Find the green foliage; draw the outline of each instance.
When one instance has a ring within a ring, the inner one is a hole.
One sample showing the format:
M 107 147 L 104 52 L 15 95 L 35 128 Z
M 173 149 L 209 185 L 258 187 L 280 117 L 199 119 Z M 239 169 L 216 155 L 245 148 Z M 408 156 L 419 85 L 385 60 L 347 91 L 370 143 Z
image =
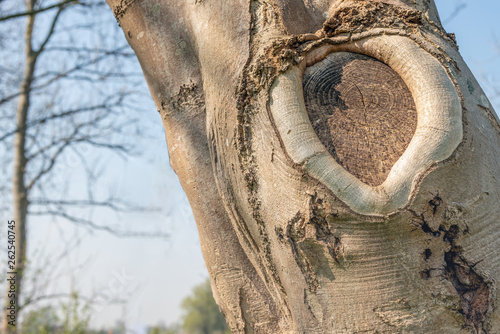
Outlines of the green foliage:
M 177 329 L 172 329 L 166 328 L 162 326 L 156 326 L 154 327 L 153 327 L 148 330 L 148 334 L 175 334 L 179 333 L 179 330 Z
M 88 327 L 90 319 L 89 304 L 83 304 L 76 293 L 73 293 L 69 301 L 61 305 L 59 311 L 55 306 L 49 305 L 29 312 L 26 316 L 21 325 L 21 333 L 26 334 L 89 334 Z
M 183 333 L 179 324 L 175 324 L 167 326 L 163 324 L 158 324 L 158 325 L 150 327 L 147 330 L 147 334 L 176 334 Z
M 183 329 L 189 334 L 217 334 L 230 333 L 229 329 L 213 297 L 209 280 L 207 279 L 205 282 L 195 287 L 191 296 L 184 299 L 181 305 L 181 307 L 185 312 L 183 319 Z
M 64 317 L 63 322 L 64 334 L 85 334 L 88 328 L 90 319 L 90 306 L 88 303 L 81 306 L 81 302 L 78 297 L 77 293 L 72 293 L 72 297 L 68 303 L 62 306 Z
M 58 332 L 57 331 L 59 319 L 55 310 L 53 306 L 45 306 L 41 308 L 29 312 L 23 322 L 21 326 L 22 329 L 21 332 L 27 334 L 46 334 Z

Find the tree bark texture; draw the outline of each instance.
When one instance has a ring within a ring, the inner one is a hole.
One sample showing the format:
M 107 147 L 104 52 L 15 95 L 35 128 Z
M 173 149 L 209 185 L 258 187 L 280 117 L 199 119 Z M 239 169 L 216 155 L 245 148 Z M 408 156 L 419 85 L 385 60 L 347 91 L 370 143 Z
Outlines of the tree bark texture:
M 136 1 L 108 0 L 140 62 L 153 97 L 164 122 L 171 163 L 181 181 L 192 206 L 215 297 L 234 333 L 500 333 L 498 282 L 500 275 L 500 125 L 491 105 L 458 52 L 454 36 L 444 31 L 432 0 L 236 0 Z

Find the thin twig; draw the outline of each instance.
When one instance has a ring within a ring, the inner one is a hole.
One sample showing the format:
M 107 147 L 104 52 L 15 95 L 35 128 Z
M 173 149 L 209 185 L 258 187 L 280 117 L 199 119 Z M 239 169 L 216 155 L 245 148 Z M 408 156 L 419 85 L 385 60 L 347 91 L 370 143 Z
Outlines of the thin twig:
M 78 3 L 78 0 L 66 0 L 59 3 L 53 5 L 38 9 L 30 10 L 31 11 L 20 12 L 2 17 L 0 17 L 0 22 L 5 21 L 10 19 L 19 18 L 27 16 L 35 15 L 49 10 L 70 4 L 74 4 Z

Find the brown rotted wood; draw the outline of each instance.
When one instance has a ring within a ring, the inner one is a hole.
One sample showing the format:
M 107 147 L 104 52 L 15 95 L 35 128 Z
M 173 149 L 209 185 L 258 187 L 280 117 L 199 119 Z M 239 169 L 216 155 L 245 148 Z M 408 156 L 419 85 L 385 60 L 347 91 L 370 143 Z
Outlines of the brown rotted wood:
M 345 169 L 365 183 L 374 186 L 383 183 L 394 164 L 405 151 L 413 136 L 417 125 L 417 113 L 411 93 L 399 75 L 387 65 L 373 58 L 361 54 L 346 52 L 336 52 L 310 67 L 306 68 L 303 79 L 304 97 L 310 121 L 321 142 L 332 155 Z

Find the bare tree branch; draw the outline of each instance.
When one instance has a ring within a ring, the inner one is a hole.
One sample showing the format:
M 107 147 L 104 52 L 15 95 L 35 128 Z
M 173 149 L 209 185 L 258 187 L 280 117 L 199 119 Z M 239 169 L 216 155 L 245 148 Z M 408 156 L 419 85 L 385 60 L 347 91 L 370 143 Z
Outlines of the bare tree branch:
M 66 6 L 70 4 L 74 4 L 78 3 L 78 0 L 66 0 L 59 3 L 42 8 L 30 10 L 24 12 L 20 12 L 2 17 L 0 17 L 0 22 L 5 21 L 11 19 L 34 15 L 56 8 L 63 6 Z
M 65 52 L 78 53 L 82 52 L 87 53 L 95 53 L 106 54 L 112 56 L 127 57 L 131 57 L 129 58 L 135 57 L 135 53 L 129 50 L 124 46 L 111 50 L 95 48 L 80 47 L 66 46 L 53 46 L 45 48 L 45 52 Z M 122 52 L 117 50 L 125 50 L 129 52 Z M 125 47 L 125 49 L 121 48 Z
M 89 60 L 85 62 L 78 64 L 72 68 L 63 72 L 59 73 L 45 82 L 31 87 L 31 92 L 35 92 L 46 87 L 55 82 L 70 75 L 70 74 L 84 69 L 90 66 L 95 65 L 111 56 L 115 55 L 119 50 L 124 50 L 130 47 L 125 45 L 119 47 L 114 51 L 107 52 L 100 56 Z M 22 92 L 17 92 L 0 99 L 0 105 L 10 101 L 20 96 Z M 44 75 L 37 75 L 37 81 L 44 77 Z
M 57 293 L 59 294 L 40 295 L 42 296 L 33 297 L 29 296 L 23 303 L 19 305 L 19 310 L 42 301 L 58 299 L 67 298 L 73 298 L 75 294 L 69 293 Z M 86 297 L 87 296 L 78 295 L 78 297 L 88 302 L 92 302 L 92 298 Z M 116 302 L 116 304 L 125 302 L 123 301 L 119 301 L 121 302 Z
M 94 230 L 104 231 L 117 237 L 122 238 L 153 238 L 164 239 L 169 237 L 169 234 L 161 232 L 139 232 L 121 231 L 113 228 L 109 226 L 101 225 L 96 224 L 90 220 L 85 219 L 71 215 L 64 211 L 56 210 L 47 210 L 45 211 L 30 211 L 29 213 L 33 215 L 40 215 L 60 217 L 65 219 L 76 224 L 88 227 Z
M 68 7 L 62 5 L 60 6 L 59 6 L 58 10 L 53 19 L 51 25 L 47 34 L 43 41 L 39 47 L 35 52 L 35 57 L 37 57 L 43 52 L 45 47 L 50 40 L 53 34 L 55 28 L 62 12 Z
M 110 198 L 104 201 L 96 201 L 91 199 L 87 200 L 51 200 L 44 198 L 34 198 L 30 200 L 30 204 L 44 206 L 62 206 L 85 207 L 103 207 L 111 209 L 117 212 L 146 212 L 151 211 L 151 209 L 137 206 L 131 203 L 113 198 Z
M 53 153 L 49 159 L 49 163 L 46 167 L 41 169 L 35 177 L 33 177 L 26 187 L 28 193 L 34 185 L 45 175 L 51 171 L 55 164 L 58 158 L 69 145 L 77 140 L 74 138 L 78 133 L 81 127 L 82 126 L 78 126 L 74 128 L 73 134 L 60 140 L 63 144 Z
M 106 3 L 100 0 L 26 0 L 25 6 L 0 15 L 0 24 L 12 24 L 13 28 L 25 32 L 23 38 L 1 50 L 2 56 L 13 60 L 1 65 L 5 71 L 0 83 L 0 103 L 10 107 L 1 112 L 0 139 L 1 149 L 7 147 L 4 163 L 15 168 L 5 178 L 9 180 L 9 175 L 16 175 L 18 181 L 11 188 L 0 186 L 1 191 L 11 191 L 14 205 L 20 208 L 14 221 L 25 229 L 17 234 L 25 246 L 28 239 L 24 222 L 27 215 L 33 216 L 37 215 L 50 216 L 66 223 L 73 223 L 84 228 L 75 228 L 75 235 L 82 232 L 103 231 L 119 237 L 166 238 L 169 234 L 153 231 L 151 226 L 140 231 L 117 223 L 111 227 L 107 221 L 93 221 L 93 212 L 141 212 L 152 211 L 147 208 L 131 204 L 112 194 L 103 198 L 94 186 L 99 184 L 104 175 L 91 166 L 96 162 L 94 151 L 114 152 L 118 157 L 125 158 L 133 154 L 135 144 L 130 138 L 131 130 L 138 123 L 122 112 L 131 110 L 127 103 L 136 92 L 132 89 L 128 92 L 123 91 L 123 84 L 130 88 L 130 81 L 125 82 L 122 78 L 143 77 L 129 66 L 128 59 L 134 59 L 134 54 L 126 43 L 110 40 L 109 29 L 97 28 L 88 21 L 89 14 L 95 16 L 97 7 Z M 28 276 L 18 280 L 19 295 L 27 301 L 22 304 L 23 308 L 41 301 L 62 298 L 70 294 L 52 293 L 48 290 L 38 291 L 37 287 L 50 288 L 54 282 L 47 279 L 45 287 L 41 285 L 40 274 L 36 271 L 32 291 L 21 291 L 22 281 L 30 280 Z M 70 190 L 70 181 L 60 176 L 59 169 L 66 166 L 78 172 L 83 168 L 87 174 L 87 198 L 75 197 Z M 32 263 L 22 253 L 19 268 L 30 267 Z M 53 278 L 55 273 L 46 267 L 40 267 Z M 58 272 L 65 270 L 57 264 L 53 265 Z M 18 147 L 12 159 L 9 150 Z M 96 33 L 91 37 L 80 38 L 84 33 L 87 37 L 89 32 Z M 117 73 L 117 68 L 131 69 L 124 72 Z M 111 30 L 116 26 L 114 20 L 110 20 Z M 14 100 L 18 99 L 18 108 L 13 108 Z M 26 20 L 15 20 L 22 17 Z
M 26 127 L 29 128 L 37 125 L 46 123 L 52 120 L 60 119 L 65 117 L 72 116 L 82 113 L 91 111 L 102 110 L 113 107 L 113 103 L 106 103 L 108 104 L 103 104 L 86 107 L 79 108 L 65 111 L 58 113 L 49 115 L 44 117 L 38 118 L 27 123 Z M 20 129 L 15 129 L 0 136 L 0 141 L 2 141 L 18 132 Z
M 455 7 L 453 12 L 443 21 L 443 24 L 447 24 L 449 23 L 458 16 L 459 13 L 467 7 L 467 3 L 466 3 L 462 0 L 458 3 L 457 3 Z

